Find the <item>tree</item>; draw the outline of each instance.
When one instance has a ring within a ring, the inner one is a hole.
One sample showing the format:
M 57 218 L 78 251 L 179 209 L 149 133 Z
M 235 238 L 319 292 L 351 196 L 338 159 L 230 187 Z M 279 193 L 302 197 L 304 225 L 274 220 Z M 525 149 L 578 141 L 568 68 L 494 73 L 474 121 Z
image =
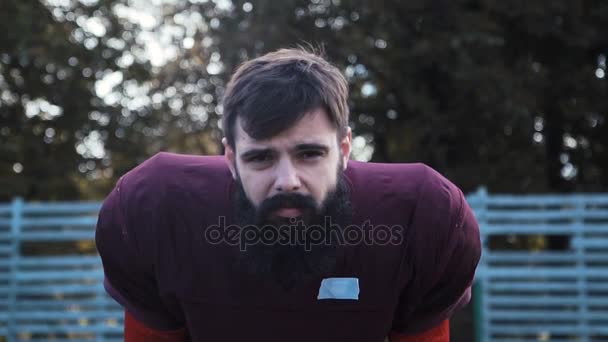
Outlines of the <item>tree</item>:
M 483 184 L 493 192 L 602 191 L 607 187 L 606 116 L 606 44 L 602 39 L 608 16 L 607 5 L 600 1 L 506 2 L 490 0 L 428 1 L 288 0 L 165 2 L 151 9 L 144 2 L 83 0 L 65 5 L 54 1 L 24 5 L 15 0 L 2 3 L 3 24 L 6 34 L 0 43 L 2 104 L 0 108 L 3 199 L 20 194 L 32 199 L 102 197 L 119 176 L 158 150 L 206 154 L 220 152 L 221 96 L 230 73 L 244 60 L 281 47 L 310 43 L 323 48 L 328 58 L 343 70 L 351 85 L 351 123 L 355 131 L 357 158 L 389 162 L 424 162 L 438 169 L 468 192 Z

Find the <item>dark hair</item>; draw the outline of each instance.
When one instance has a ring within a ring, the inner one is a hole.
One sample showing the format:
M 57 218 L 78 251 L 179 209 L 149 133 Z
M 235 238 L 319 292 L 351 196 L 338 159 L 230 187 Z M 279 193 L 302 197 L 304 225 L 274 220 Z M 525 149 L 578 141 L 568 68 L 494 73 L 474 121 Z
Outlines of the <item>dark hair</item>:
M 306 114 L 318 108 L 324 108 L 337 131 L 340 139 L 347 133 L 349 112 L 348 105 L 348 84 L 339 70 L 318 54 L 301 48 L 295 49 L 281 49 L 243 63 L 236 71 L 228 84 L 223 100 L 223 130 L 229 145 L 234 148 L 236 120 L 239 116 L 244 131 L 254 139 L 264 139 L 273 137 L 292 126 Z

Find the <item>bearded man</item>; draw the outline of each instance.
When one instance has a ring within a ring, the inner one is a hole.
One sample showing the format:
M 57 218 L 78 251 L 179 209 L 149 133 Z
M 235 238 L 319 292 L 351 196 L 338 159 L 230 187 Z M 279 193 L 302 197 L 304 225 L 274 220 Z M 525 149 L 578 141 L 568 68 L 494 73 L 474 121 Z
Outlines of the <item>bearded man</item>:
M 224 156 L 199 156 L 159 153 L 123 176 L 104 202 L 97 225 L 96 241 L 105 271 L 104 286 L 112 297 L 125 307 L 125 341 L 340 341 L 357 342 L 406 341 L 449 342 L 449 317 L 470 300 L 470 290 L 481 251 L 478 225 L 459 188 L 424 164 L 386 164 L 349 161 L 352 137 L 349 121 L 347 82 L 337 68 L 315 53 L 299 49 L 281 49 L 241 64 L 228 84 L 223 101 Z

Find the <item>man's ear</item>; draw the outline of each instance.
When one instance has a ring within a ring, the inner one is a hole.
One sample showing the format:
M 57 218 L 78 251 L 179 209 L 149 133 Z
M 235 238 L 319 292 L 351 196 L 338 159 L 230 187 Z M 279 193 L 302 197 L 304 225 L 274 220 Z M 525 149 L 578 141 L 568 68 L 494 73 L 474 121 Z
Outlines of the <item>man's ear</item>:
M 352 131 L 350 127 L 347 127 L 347 132 L 340 142 L 340 148 L 341 156 L 340 156 L 343 160 L 343 170 L 346 170 L 348 163 L 352 147 Z
M 236 168 L 236 164 L 235 152 L 233 148 L 229 145 L 226 138 L 224 138 L 226 137 L 222 138 L 222 143 L 224 147 L 224 155 L 228 166 L 233 177 L 233 179 L 237 179 Z

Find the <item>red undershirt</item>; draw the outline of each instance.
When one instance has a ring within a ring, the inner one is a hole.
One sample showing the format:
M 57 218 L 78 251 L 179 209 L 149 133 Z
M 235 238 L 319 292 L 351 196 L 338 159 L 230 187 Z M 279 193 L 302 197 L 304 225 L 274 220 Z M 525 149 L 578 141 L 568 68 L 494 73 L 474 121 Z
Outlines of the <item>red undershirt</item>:
M 162 331 L 149 328 L 137 320 L 125 310 L 124 341 L 127 342 L 185 342 L 188 334 L 185 328 L 168 331 Z M 449 342 L 449 321 L 445 320 L 437 326 L 421 334 L 407 336 L 396 333 L 391 333 L 389 339 L 392 342 Z

